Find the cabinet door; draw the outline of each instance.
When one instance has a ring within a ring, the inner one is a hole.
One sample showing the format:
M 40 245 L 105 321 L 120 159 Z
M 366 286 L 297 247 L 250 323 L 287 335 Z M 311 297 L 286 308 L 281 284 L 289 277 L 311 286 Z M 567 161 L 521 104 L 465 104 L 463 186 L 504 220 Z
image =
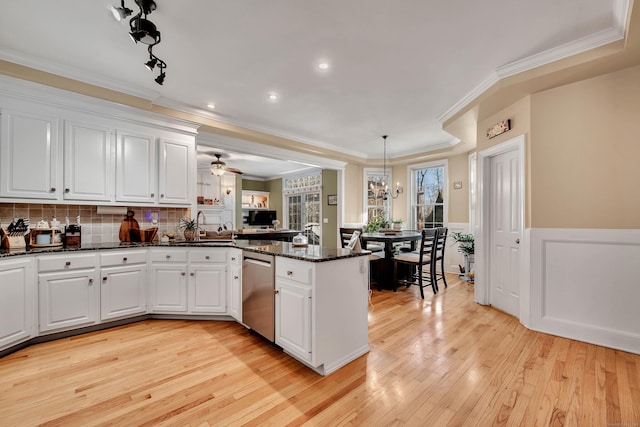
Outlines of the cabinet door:
M 133 265 L 135 266 L 102 268 L 101 273 L 101 320 L 107 320 L 133 316 L 146 313 L 146 265 Z
M 50 199 L 57 200 L 60 190 L 57 185 L 58 145 L 58 118 L 49 116 L 7 110 L 3 110 L 0 123 L 1 132 L 0 137 L 0 195 L 4 197 L 19 198 Z
M 35 335 L 37 331 L 37 296 L 33 260 L 0 261 L 0 350 L 27 340 Z
M 96 284 L 96 273 L 94 269 L 72 271 L 55 273 L 39 274 L 40 323 L 39 328 L 40 332 L 67 330 L 90 325 L 96 323 L 98 319 L 98 305 L 99 293 Z
M 96 126 L 72 122 L 65 122 L 64 149 L 64 190 L 63 197 L 67 200 L 80 200 L 113 201 L 113 187 L 115 166 L 114 161 L 114 131 L 110 129 Z
M 224 265 L 218 266 L 195 266 L 191 265 L 189 276 L 189 312 L 194 313 L 226 314 L 226 269 Z
M 187 287 L 186 264 L 180 264 L 178 265 L 153 265 L 151 269 L 150 288 L 151 310 L 155 312 L 163 312 L 174 313 L 179 312 L 183 313 L 187 311 Z
M 163 140 L 160 143 L 159 184 L 159 192 L 160 194 L 159 203 L 164 204 L 190 204 L 190 183 L 193 178 L 189 172 L 189 166 L 191 154 L 191 148 L 188 144 Z
M 240 322 L 242 321 L 242 301 L 241 276 L 242 268 L 238 266 L 232 265 L 230 268 L 229 295 L 229 314 L 235 319 Z
M 275 342 L 289 352 L 304 360 L 311 361 L 311 286 L 303 286 L 284 280 L 276 280 L 277 295 L 276 300 L 276 333 Z
M 153 136 L 129 132 L 117 131 L 116 158 L 116 201 L 131 202 L 144 202 L 153 203 L 156 199 L 156 142 Z

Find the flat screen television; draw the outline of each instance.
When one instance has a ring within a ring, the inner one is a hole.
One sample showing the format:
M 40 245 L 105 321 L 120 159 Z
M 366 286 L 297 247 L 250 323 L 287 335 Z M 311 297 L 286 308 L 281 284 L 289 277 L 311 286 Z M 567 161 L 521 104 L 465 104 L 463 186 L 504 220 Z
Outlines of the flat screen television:
M 249 210 L 248 213 L 247 222 L 249 226 L 273 226 L 273 221 L 277 219 L 276 212 L 275 210 Z

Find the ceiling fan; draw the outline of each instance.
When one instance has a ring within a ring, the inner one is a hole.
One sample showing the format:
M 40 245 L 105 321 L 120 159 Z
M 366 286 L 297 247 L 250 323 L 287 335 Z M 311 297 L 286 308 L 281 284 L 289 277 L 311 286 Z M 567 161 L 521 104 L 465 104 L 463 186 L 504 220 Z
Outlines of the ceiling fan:
M 228 167 L 227 168 L 226 163 L 220 160 L 221 154 L 217 154 L 213 154 L 216 158 L 216 160 L 211 162 L 211 167 L 210 169 L 212 174 L 216 176 L 222 176 L 226 172 L 238 174 L 242 176 L 243 172 L 237 169 Z

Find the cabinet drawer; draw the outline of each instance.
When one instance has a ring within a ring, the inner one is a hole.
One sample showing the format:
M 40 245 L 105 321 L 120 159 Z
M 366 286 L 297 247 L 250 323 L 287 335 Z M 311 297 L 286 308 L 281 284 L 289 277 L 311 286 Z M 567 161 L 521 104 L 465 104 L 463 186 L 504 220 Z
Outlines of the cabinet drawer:
M 287 260 L 283 261 L 279 256 L 276 260 L 276 277 L 278 277 L 290 280 L 307 285 L 311 285 L 312 270 L 312 266 L 308 264 L 292 262 Z
M 226 258 L 227 250 L 222 248 L 210 248 L 208 249 L 193 249 L 189 251 L 189 261 L 193 263 L 226 263 Z
M 55 255 L 38 257 L 38 268 L 39 272 L 64 270 L 88 268 L 96 267 L 97 263 L 97 254 L 87 254 L 85 255 Z
M 241 266 L 242 262 L 242 251 L 237 249 L 230 249 L 229 251 L 228 249 L 229 257 L 229 263 L 232 265 Z
M 174 249 L 170 250 L 151 250 L 151 261 L 155 263 L 160 262 L 180 262 L 184 263 L 187 262 L 187 251 L 182 249 Z
M 133 251 L 122 251 L 103 253 L 100 255 L 101 267 L 112 266 L 117 266 L 134 264 L 141 263 L 146 263 L 146 251 L 142 250 L 137 250 Z

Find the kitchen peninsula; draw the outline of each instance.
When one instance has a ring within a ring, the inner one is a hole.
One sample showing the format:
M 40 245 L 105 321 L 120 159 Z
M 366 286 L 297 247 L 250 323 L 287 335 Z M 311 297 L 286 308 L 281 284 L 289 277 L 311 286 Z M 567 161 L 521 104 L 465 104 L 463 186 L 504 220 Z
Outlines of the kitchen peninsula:
M 368 253 L 311 245 L 299 247 L 287 242 L 263 240 L 244 240 L 235 242 L 114 243 L 87 245 L 71 248 L 29 250 L 17 252 L 0 249 L 0 355 L 4 355 L 30 344 L 150 318 L 169 318 L 242 321 L 242 254 L 253 252 L 275 256 L 275 343 L 287 353 L 320 374 L 327 375 L 369 351 L 367 315 L 368 287 Z

